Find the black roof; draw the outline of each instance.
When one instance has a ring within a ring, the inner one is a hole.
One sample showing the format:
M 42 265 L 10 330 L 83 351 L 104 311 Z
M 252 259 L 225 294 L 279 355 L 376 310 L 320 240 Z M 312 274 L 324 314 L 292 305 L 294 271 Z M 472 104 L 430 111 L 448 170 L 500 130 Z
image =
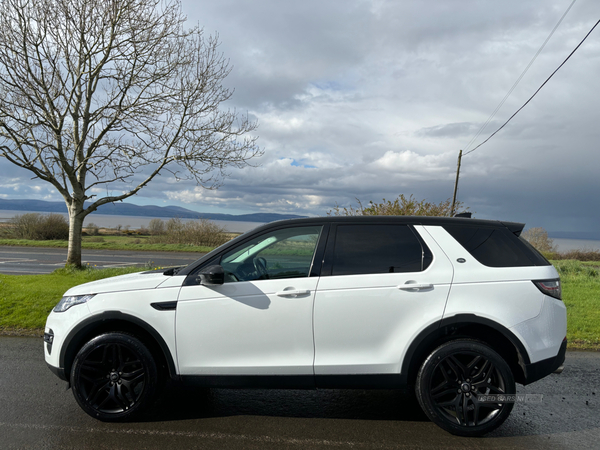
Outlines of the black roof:
M 505 227 L 518 236 L 524 227 L 522 223 L 475 219 L 460 217 L 439 217 L 417 216 L 320 216 L 297 219 L 287 219 L 271 222 L 251 230 L 224 244 L 178 272 L 181 275 L 186 275 L 193 271 L 197 266 L 214 257 L 217 253 L 221 253 L 242 240 L 249 239 L 265 230 L 296 225 L 307 225 L 333 223 L 370 223 L 387 224 L 436 225 L 441 226 L 448 225 L 471 226 L 485 227 L 488 228 L 492 227 L 496 228 Z
M 526 225 L 522 223 L 492 220 L 475 219 L 460 217 L 443 217 L 421 216 L 326 216 L 324 217 L 313 217 L 298 219 L 289 219 L 272 222 L 264 225 L 253 230 L 266 229 L 279 225 L 288 226 L 288 225 L 322 223 L 399 223 L 417 225 L 439 225 L 437 226 L 450 225 L 477 226 L 484 227 L 505 227 L 514 233 L 519 233 Z

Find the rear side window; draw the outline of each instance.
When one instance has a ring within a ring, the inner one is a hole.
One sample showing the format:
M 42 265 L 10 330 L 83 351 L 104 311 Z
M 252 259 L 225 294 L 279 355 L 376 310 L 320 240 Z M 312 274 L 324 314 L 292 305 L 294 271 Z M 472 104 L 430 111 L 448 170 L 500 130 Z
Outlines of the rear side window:
M 551 265 L 548 261 L 532 247 L 516 236 L 506 228 L 494 228 L 459 226 L 448 225 L 444 227 L 475 259 L 486 266 L 497 267 L 538 266 L 547 265 Z
M 377 273 L 416 272 L 424 270 L 424 265 L 431 263 L 431 252 L 421 244 L 412 229 L 405 225 L 338 225 L 336 233 L 332 269 L 332 275 L 372 274 Z

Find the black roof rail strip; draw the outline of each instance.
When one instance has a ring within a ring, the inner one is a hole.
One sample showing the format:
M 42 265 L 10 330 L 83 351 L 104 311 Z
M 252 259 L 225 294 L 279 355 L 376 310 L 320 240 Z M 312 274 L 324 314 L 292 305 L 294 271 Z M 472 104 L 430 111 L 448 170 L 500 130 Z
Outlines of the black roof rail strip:
M 461 213 L 458 213 L 453 216 L 455 217 L 470 218 L 472 217 L 472 213 L 470 212 L 465 212 Z

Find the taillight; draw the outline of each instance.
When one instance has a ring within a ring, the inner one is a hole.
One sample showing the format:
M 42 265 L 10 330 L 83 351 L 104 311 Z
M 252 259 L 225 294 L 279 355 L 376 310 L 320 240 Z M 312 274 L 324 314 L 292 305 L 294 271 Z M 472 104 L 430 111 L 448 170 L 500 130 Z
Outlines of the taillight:
M 533 282 L 540 291 L 546 295 L 562 300 L 562 291 L 561 286 L 560 279 L 556 278 L 557 279 L 541 280 L 533 280 Z

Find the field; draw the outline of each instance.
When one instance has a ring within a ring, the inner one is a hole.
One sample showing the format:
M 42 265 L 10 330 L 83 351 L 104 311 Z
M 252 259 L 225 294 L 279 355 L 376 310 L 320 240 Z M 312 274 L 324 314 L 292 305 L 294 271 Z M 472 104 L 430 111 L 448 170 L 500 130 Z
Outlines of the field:
M 142 228 L 135 230 L 116 228 L 100 228 L 94 225 L 83 228 L 82 249 L 89 249 L 137 251 L 168 251 L 206 253 L 240 234 L 225 231 L 223 227 L 207 220 L 184 222 L 178 219 L 171 219 L 166 222 L 159 219 L 153 219 L 150 223 L 155 229 Z M 68 248 L 68 226 L 67 222 L 50 225 L 40 222 L 53 217 L 34 213 L 14 217 L 15 223 L 0 223 L 0 246 L 16 246 L 62 248 Z M 67 227 L 60 232 L 51 227 Z
M 214 247 L 199 246 L 184 244 L 149 243 L 149 236 L 125 236 L 107 235 L 105 236 L 84 236 L 82 243 L 82 249 L 124 250 L 147 251 L 169 251 L 206 253 L 212 250 Z M 44 241 L 20 239 L 0 239 L 0 246 L 50 247 L 55 248 L 68 248 L 68 241 L 62 240 L 48 240 Z

